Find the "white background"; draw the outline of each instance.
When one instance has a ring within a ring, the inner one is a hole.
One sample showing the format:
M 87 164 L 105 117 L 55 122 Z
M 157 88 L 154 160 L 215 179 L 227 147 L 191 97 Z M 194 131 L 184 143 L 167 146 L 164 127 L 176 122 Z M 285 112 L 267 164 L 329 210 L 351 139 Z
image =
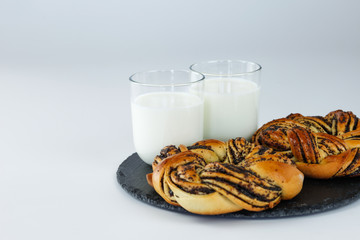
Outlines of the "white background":
M 112 0 L 93 1 L 0 0 L 0 239 L 139 239 L 143 237 L 151 239 L 185 239 L 184 234 L 190 238 L 217 239 L 221 237 L 242 238 L 311 239 L 321 236 L 336 239 L 356 236 L 360 212 L 360 201 L 333 211 L 305 217 L 265 220 L 222 219 L 210 217 L 197 217 L 165 211 L 137 201 L 123 191 L 116 181 L 115 173 L 119 164 L 135 151 L 132 142 L 128 76 L 137 71 L 166 68 L 186 68 L 194 62 L 218 59 L 241 59 L 254 61 L 263 65 L 261 102 L 259 125 L 295 111 L 307 115 L 324 115 L 335 109 L 349 110 L 360 116 L 359 94 L 360 46 L 360 1 L 327 1 L 323 0 L 279 1 L 191 0 L 175 1 L 118 1 Z

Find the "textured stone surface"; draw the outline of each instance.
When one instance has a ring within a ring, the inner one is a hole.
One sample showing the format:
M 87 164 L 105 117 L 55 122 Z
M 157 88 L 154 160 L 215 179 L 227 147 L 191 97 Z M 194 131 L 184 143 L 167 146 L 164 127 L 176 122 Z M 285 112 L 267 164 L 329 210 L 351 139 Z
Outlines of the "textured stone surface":
M 360 178 L 338 178 L 340 179 L 325 180 L 305 179 L 303 188 L 300 194 L 293 199 L 288 201 L 283 201 L 273 209 L 260 212 L 251 212 L 243 210 L 238 212 L 221 215 L 216 215 L 219 217 L 253 219 L 264 218 L 275 218 L 300 216 L 318 213 L 344 206 L 356 200 L 360 197 Z M 151 166 L 144 163 L 135 152 L 123 162 L 119 167 L 117 171 L 117 180 L 124 190 L 137 199 L 154 206 L 172 211 L 191 214 L 182 208 L 170 205 L 163 200 L 146 181 L 146 174 L 151 172 Z

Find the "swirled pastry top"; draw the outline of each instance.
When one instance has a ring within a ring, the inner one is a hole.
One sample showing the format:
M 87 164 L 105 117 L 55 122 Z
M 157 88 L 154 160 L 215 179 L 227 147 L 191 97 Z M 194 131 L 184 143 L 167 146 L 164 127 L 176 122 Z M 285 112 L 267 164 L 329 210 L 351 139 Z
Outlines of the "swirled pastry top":
M 296 162 L 297 167 L 308 177 L 319 178 L 326 178 L 348 176 L 360 176 L 360 155 L 359 151 L 360 143 L 360 125 L 358 117 L 351 112 L 345 112 L 341 110 L 337 110 L 329 113 L 324 117 L 319 116 L 311 117 L 307 117 L 300 114 L 291 114 L 285 118 L 277 119 L 265 124 L 253 135 L 252 140 L 255 144 L 270 147 L 276 152 L 281 153 L 289 157 Z
M 275 153 L 272 149 L 261 146 L 256 146 L 242 138 L 237 138 L 224 142 L 212 139 L 198 142 L 188 147 L 181 145 L 177 147 L 172 145 L 165 147 L 155 159 L 153 166 L 153 173 L 148 176 L 148 180 L 158 194 L 166 201 L 171 204 L 180 206 L 193 213 L 210 215 L 228 213 L 245 209 L 251 211 L 260 211 L 275 207 L 280 201 L 293 198 L 301 191 L 303 182 L 303 175 L 291 160 L 284 155 Z

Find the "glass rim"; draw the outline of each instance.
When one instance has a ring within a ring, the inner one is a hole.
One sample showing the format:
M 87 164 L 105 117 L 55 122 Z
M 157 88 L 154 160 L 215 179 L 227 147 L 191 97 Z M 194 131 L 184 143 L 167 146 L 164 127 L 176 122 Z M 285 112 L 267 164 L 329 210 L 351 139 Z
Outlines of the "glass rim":
M 205 75 L 199 72 L 189 70 L 185 69 L 164 69 L 160 70 L 150 70 L 137 72 L 133 74 L 129 77 L 130 82 L 136 84 L 144 86 L 153 87 L 173 87 L 186 86 L 194 84 L 202 81 L 205 79 Z M 135 76 L 141 74 L 150 73 L 155 73 L 157 72 L 170 72 L 168 73 L 182 72 L 192 74 L 194 73 L 198 75 L 199 77 L 198 79 L 194 81 L 190 81 L 177 83 L 161 84 L 147 83 L 138 81 L 134 79 Z
M 220 60 L 222 59 L 218 60 L 214 60 L 204 61 L 196 63 L 190 65 L 190 70 L 195 72 L 200 73 L 204 75 L 213 76 L 234 76 L 238 76 L 250 74 L 258 72 L 262 69 L 262 66 L 256 62 L 244 60 L 239 60 L 233 59 L 235 60 L 227 59 Z M 201 72 L 198 70 L 194 69 L 195 66 L 203 64 L 208 64 L 217 63 L 220 62 L 232 62 L 247 63 L 252 64 L 256 66 L 256 69 L 251 71 L 246 71 L 238 73 L 230 74 L 219 74 L 213 73 Z

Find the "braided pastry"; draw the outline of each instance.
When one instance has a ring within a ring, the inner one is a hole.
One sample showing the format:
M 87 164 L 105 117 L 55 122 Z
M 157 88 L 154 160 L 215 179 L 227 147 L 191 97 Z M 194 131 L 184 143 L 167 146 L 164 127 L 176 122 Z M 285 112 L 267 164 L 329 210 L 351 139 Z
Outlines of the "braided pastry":
M 271 148 L 276 152 L 283 154 L 291 158 L 295 162 L 297 167 L 303 172 L 306 177 L 325 179 L 336 177 L 342 177 L 346 176 L 351 177 L 360 176 L 360 126 L 359 119 L 351 112 L 345 112 L 341 110 L 337 110 L 329 113 L 324 117 L 319 116 L 313 117 L 306 117 L 300 114 L 291 114 L 285 118 L 277 119 L 267 123 L 257 130 L 252 138 L 252 142 L 256 144 L 266 146 Z
M 272 149 L 261 146 L 256 146 L 242 138 L 238 138 L 224 142 L 212 139 L 198 142 L 188 147 L 181 145 L 177 147 L 172 145 L 165 147 L 155 159 L 153 165 L 153 172 L 147 176 L 149 184 L 153 186 L 156 192 L 167 202 L 173 205 L 180 206 L 192 213 L 211 215 L 228 213 L 245 209 L 249 211 L 262 211 L 276 206 L 282 199 L 286 200 L 294 197 L 301 191 L 304 177 L 291 160 L 284 155 L 275 153 Z

